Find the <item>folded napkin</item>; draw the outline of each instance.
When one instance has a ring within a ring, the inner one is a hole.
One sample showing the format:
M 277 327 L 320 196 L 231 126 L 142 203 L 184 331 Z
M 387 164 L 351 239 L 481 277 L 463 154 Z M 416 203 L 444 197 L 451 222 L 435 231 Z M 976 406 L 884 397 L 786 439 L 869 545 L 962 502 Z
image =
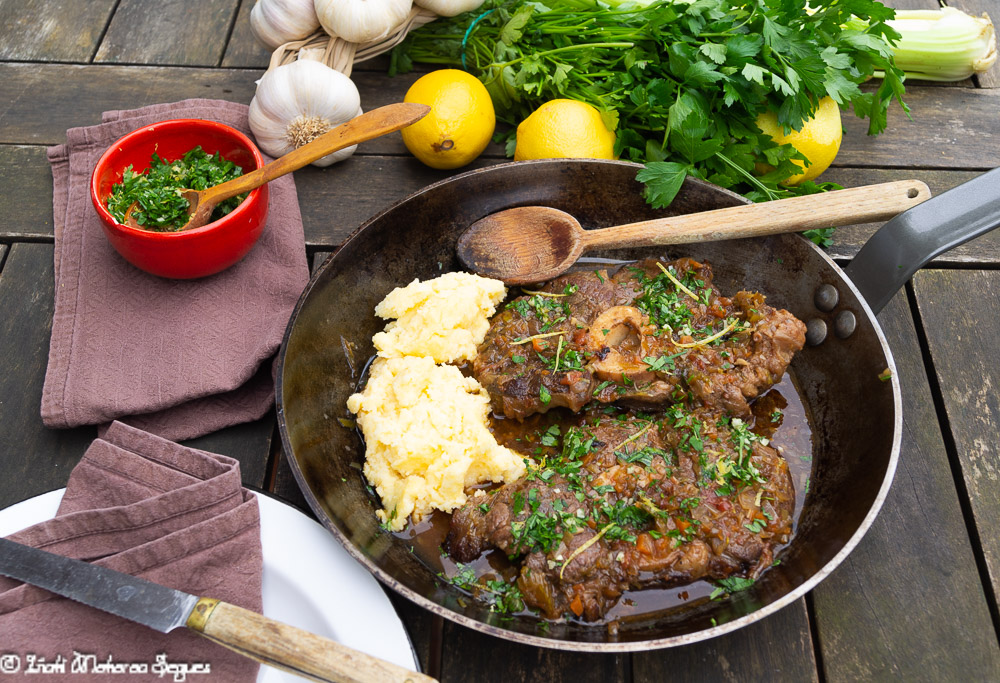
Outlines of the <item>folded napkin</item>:
M 89 197 L 89 179 L 99 157 L 120 136 L 151 123 L 174 118 L 200 118 L 222 122 L 248 133 L 247 106 L 229 102 L 198 99 L 105 113 L 102 125 L 67 130 L 67 143 L 47 150 L 54 180 L 55 307 L 41 409 L 43 422 L 49 427 L 69 427 L 120 420 L 173 440 L 190 438 L 261 417 L 273 403 L 273 380 L 267 361 L 276 351 L 293 308 L 309 277 L 302 224 L 292 175 L 271 182 L 269 221 L 258 243 L 240 263 L 216 275 L 196 280 L 168 280 L 144 273 L 124 260 L 107 241 Z
M 89 561 L 197 595 L 213 597 L 259 612 L 262 608 L 260 523 L 256 497 L 242 488 L 238 463 L 231 458 L 187 448 L 118 422 L 109 427 L 103 439 L 94 441 L 72 473 L 56 517 L 10 536 L 11 540 L 67 556 Z M 0 576 L 0 654 L 16 655 L 24 675 L 31 654 L 52 663 L 63 657 L 66 677 L 54 676 L 50 680 L 95 681 L 174 680 L 152 673 L 159 656 L 172 664 L 209 664 L 210 676 L 188 676 L 188 680 L 252 682 L 259 665 L 184 629 L 164 634 L 33 587 Z M 150 675 L 71 674 L 71 664 L 91 655 L 96 663 L 147 664 Z

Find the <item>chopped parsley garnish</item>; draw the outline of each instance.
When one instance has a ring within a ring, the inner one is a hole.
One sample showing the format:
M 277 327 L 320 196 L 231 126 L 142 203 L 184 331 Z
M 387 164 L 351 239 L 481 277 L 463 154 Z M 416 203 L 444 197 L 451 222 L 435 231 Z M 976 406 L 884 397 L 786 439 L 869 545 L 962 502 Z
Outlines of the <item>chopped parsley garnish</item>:
M 599 384 L 593 392 L 593 396 L 597 396 L 606 388 L 615 384 L 616 383 L 610 380 L 605 380 Z
M 631 452 L 625 451 L 616 451 L 615 454 L 618 459 L 626 463 L 639 463 L 648 468 L 652 466 L 652 461 L 655 456 L 659 456 L 667 461 L 668 457 L 666 452 L 657 448 L 647 446 Z
M 551 400 L 551 394 L 549 390 L 544 385 L 540 385 L 539 390 L 539 399 L 543 405 L 548 405 Z
M 513 547 L 516 553 L 529 552 L 548 552 L 562 537 L 561 523 L 563 517 L 558 513 L 549 516 L 540 510 L 540 503 L 537 499 L 537 489 L 532 488 L 529 492 L 528 503 L 529 514 L 523 519 L 517 519 L 511 523 L 511 532 L 514 540 Z M 519 510 L 514 517 L 519 515 Z
M 678 353 L 656 357 L 647 357 L 642 360 L 654 372 L 659 372 L 664 371 L 673 372 L 675 369 L 675 359 L 688 353 L 686 350 Z
M 722 417 L 716 425 L 721 428 L 730 427 L 729 440 L 736 450 L 735 460 L 730 457 L 722 457 L 703 469 L 702 476 L 704 480 L 715 480 L 718 486 L 717 492 L 721 495 L 730 495 L 736 487 L 734 482 L 751 483 L 766 483 L 766 480 L 752 460 L 752 450 L 754 442 L 766 446 L 770 441 L 752 432 L 744 421 L 738 418 Z
M 729 594 L 748 589 L 754 584 L 754 580 L 740 577 L 729 577 L 717 581 L 717 586 L 710 595 L 710 600 L 716 600 L 725 594 Z
M 475 571 L 470 565 L 456 564 L 458 571 L 452 578 L 439 573 L 438 576 L 452 585 L 467 591 L 486 602 L 489 606 L 491 611 L 501 614 L 512 614 L 523 611 L 525 607 L 522 595 L 516 583 L 509 583 L 500 579 L 488 580 L 477 578 Z
M 395 506 L 387 516 L 384 522 L 381 523 L 380 526 L 384 531 L 391 532 L 392 530 L 392 526 L 397 516 L 397 510 Z
M 543 446 L 554 447 L 559 444 L 560 430 L 558 425 L 552 425 L 541 437 L 540 441 Z
M 642 269 L 631 268 L 643 289 L 643 293 L 635 300 L 635 305 L 647 315 L 653 323 L 662 328 L 680 329 L 689 323 L 694 314 L 688 304 L 692 301 L 690 297 L 678 288 L 665 272 L 651 279 Z M 671 272 L 688 290 L 696 290 L 705 285 L 693 272 L 687 272 L 681 277 L 677 277 L 677 273 Z
M 187 223 L 189 202 L 179 193 L 181 189 L 203 190 L 244 175 L 241 167 L 221 157 L 220 153 L 209 155 L 199 146 L 188 151 L 180 160 L 166 161 L 153 152 L 150 166 L 141 173 L 136 173 L 131 165 L 124 170 L 121 182 L 113 185 L 111 194 L 107 200 L 107 209 L 119 223 L 125 224 L 125 213 L 131 204 L 139 202 L 131 217 L 146 230 L 161 232 L 176 231 Z M 219 203 L 210 217 L 210 221 L 217 220 L 234 210 L 247 195 L 245 193 Z
M 576 285 L 567 285 L 561 294 L 556 294 L 544 292 L 536 292 L 527 298 L 520 298 L 508 304 L 507 308 L 515 311 L 520 317 L 526 318 L 532 311 L 541 324 L 539 328 L 540 332 L 546 332 L 555 325 L 568 319 L 572 315 L 570 305 L 563 300 L 574 293 L 579 289 Z

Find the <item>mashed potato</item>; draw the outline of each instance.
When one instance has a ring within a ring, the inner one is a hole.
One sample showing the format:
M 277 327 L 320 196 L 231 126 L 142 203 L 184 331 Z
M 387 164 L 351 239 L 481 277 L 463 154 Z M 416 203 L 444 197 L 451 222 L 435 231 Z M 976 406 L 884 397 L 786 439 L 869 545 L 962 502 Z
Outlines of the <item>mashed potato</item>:
M 417 280 L 390 293 L 376 308 L 377 316 L 397 319 L 372 338 L 378 353 L 363 392 L 350 396 L 346 407 L 354 413 L 365 436 L 367 450 L 364 475 L 380 495 L 384 508 L 376 514 L 393 530 L 403 529 L 410 514 L 416 520 L 435 509 L 449 512 L 467 502 L 466 488 L 486 482 L 511 482 L 525 475 L 523 457 L 498 444 L 488 428 L 489 395 L 474 378 L 464 376 L 456 366 L 437 364 L 473 359 L 489 327 L 489 318 L 507 293 L 502 282 L 466 273 L 451 273 L 423 282 Z
M 376 514 L 393 530 L 401 530 L 412 513 L 416 521 L 433 509 L 449 512 L 467 501 L 465 488 L 488 481 L 512 481 L 524 475 L 525 465 L 520 456 L 497 443 L 486 424 L 490 405 L 488 395 L 475 379 L 466 377 L 455 366 L 435 364 L 430 357 L 404 356 L 374 361 L 364 392 L 350 396 L 348 407 L 354 414 L 365 435 L 367 449 L 364 473 L 381 498 L 384 508 Z
M 387 325 L 384 332 L 374 334 L 373 341 L 380 357 L 387 358 L 405 356 L 429 357 L 440 363 L 471 360 L 489 328 L 489 317 L 494 314 L 496 305 L 507 295 L 503 282 L 463 272 L 454 272 L 423 282 L 415 280 L 405 287 L 393 289 L 376 307 L 375 312 L 380 318 L 395 319 Z

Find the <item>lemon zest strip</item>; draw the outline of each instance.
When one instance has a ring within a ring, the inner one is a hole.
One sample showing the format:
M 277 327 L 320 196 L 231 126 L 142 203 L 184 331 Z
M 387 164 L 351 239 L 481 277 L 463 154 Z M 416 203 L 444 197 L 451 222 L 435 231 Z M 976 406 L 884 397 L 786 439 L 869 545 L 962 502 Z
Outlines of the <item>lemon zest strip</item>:
M 676 341 L 671 337 L 670 340 L 675 346 L 683 348 L 692 348 L 706 345 L 720 338 L 729 332 L 738 324 L 739 320 L 735 320 L 719 332 L 706 338 L 690 343 L 683 343 Z
M 570 296 L 570 294 L 564 293 L 554 293 L 535 290 L 521 289 L 522 292 L 526 294 L 532 295 L 536 295 L 545 297 L 558 298 Z
M 648 431 L 653 427 L 655 423 L 651 421 L 649 424 L 620 443 L 612 449 L 613 452 L 618 450 L 623 446 L 637 439 Z
M 563 564 L 559 576 L 561 581 L 563 577 L 563 573 L 570 562 L 592 545 L 598 541 L 611 527 L 615 526 L 615 522 L 612 522 L 603 527 L 599 532 L 575 549 L 566 560 Z
M 663 266 L 658 260 L 656 264 L 660 269 L 674 284 L 678 288 L 700 304 L 701 301 L 698 296 L 689 289 L 678 279 Z
M 566 334 L 566 331 L 557 331 L 555 332 L 547 333 L 535 335 L 518 340 L 510 343 L 512 345 L 518 345 L 527 343 L 535 339 L 540 339 L 552 337 L 558 335 L 562 335 Z

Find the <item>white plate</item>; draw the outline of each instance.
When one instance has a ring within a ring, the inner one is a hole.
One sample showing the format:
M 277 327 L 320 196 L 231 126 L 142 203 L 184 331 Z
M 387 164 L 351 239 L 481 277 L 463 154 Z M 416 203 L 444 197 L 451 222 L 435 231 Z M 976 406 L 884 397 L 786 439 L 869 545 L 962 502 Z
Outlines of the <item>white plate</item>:
M 263 559 L 263 611 L 265 615 L 337 641 L 353 648 L 413 670 L 418 666 L 408 637 L 391 603 L 376 580 L 341 547 L 326 529 L 294 508 L 265 495 L 257 495 L 260 510 Z M 26 500 L 0 511 L 0 538 L 55 516 L 64 488 Z M 303 679 L 262 665 L 257 683 L 299 682 Z

